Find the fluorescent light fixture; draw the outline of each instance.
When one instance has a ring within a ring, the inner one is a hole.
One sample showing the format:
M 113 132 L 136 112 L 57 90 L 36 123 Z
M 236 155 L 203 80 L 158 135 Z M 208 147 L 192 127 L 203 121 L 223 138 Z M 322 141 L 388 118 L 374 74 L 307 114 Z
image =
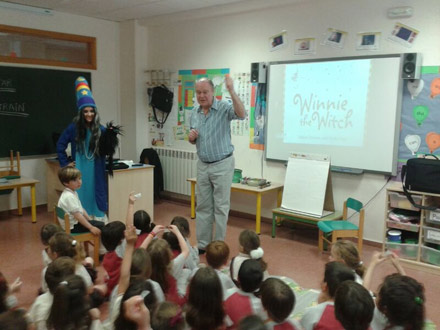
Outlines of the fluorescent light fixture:
M 2 8 L 14 10 L 27 12 L 35 14 L 44 15 L 53 15 L 53 14 L 52 10 L 46 8 L 42 8 L 24 5 L 8 2 L 0 1 L 0 8 Z
M 413 14 L 413 8 L 409 6 L 403 6 L 401 7 L 397 7 L 389 8 L 387 12 L 388 19 L 389 18 L 393 19 L 396 18 L 404 18 L 411 17 Z

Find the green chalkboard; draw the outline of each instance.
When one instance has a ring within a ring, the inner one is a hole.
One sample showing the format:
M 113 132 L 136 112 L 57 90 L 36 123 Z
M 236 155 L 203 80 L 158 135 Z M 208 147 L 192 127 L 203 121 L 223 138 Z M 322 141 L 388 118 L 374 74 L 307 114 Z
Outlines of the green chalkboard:
M 75 87 L 75 81 L 78 76 L 84 76 L 91 85 L 91 74 L 87 72 L 81 72 L 0 66 L 0 157 L 5 157 L 9 155 L 9 150 L 20 151 L 21 155 L 41 155 L 55 153 L 55 137 L 63 131 L 77 113 Z

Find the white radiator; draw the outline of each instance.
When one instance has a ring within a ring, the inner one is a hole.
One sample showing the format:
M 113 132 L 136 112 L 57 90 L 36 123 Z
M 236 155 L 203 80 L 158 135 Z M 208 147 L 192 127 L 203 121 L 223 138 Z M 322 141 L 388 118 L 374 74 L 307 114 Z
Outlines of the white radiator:
M 191 187 L 190 183 L 186 181 L 189 178 L 195 178 L 197 173 L 197 162 L 198 158 L 196 152 L 164 148 L 154 148 L 158 154 L 162 165 L 164 181 L 164 190 L 171 192 L 191 196 Z

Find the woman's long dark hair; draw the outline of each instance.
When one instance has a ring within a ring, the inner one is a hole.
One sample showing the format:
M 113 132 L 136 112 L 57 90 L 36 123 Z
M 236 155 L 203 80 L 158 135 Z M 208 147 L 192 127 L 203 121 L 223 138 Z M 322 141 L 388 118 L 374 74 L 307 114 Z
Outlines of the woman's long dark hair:
M 99 115 L 96 108 L 93 108 L 95 114 L 94 118 L 89 127 L 88 126 L 83 113 L 83 109 L 79 111 L 77 116 L 72 121 L 76 124 L 76 135 L 75 139 L 77 146 L 78 150 L 80 150 L 83 154 L 85 151 L 84 144 L 86 137 L 87 129 L 90 128 L 91 132 L 91 136 L 88 148 L 89 152 L 94 152 L 94 156 L 99 156 L 99 141 L 101 134 L 100 124 L 100 120 Z

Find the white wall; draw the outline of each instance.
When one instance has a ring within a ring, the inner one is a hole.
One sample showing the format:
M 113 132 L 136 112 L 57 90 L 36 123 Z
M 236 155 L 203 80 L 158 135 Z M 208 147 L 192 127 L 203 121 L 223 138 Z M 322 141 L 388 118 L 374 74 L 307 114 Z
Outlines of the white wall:
M 112 22 L 85 17 L 54 12 L 54 16 L 46 16 L 5 9 L 0 9 L 0 24 L 58 32 L 75 34 L 96 37 L 97 41 L 97 70 L 91 70 L 94 97 L 100 113 L 102 124 L 112 120 L 119 123 L 119 24 Z M 36 187 L 37 195 L 37 204 L 45 204 L 47 200 L 46 193 L 45 156 L 41 157 L 22 157 L 22 175 L 40 180 Z M 16 195 L 15 191 L 10 195 L 0 197 L 0 210 L 16 208 Z M 23 203 L 25 207 L 30 205 L 30 194 L 29 189 L 22 189 Z M 67 68 L 51 67 L 41 66 L 43 68 L 70 70 Z M 72 81 L 72 93 L 74 93 L 74 86 Z M 1 141 L 0 143 L 7 143 L 7 141 Z M 9 65 L 4 63 L 0 65 Z
M 176 19 L 176 24 L 168 17 L 166 23 L 150 26 L 148 20 L 142 22 L 148 27 L 146 67 L 173 70 L 185 69 L 230 68 L 232 72 L 250 72 L 250 63 L 263 61 L 294 60 L 305 58 L 318 58 L 411 52 L 423 52 L 423 65 L 440 65 L 440 39 L 437 34 L 440 29 L 440 2 L 436 0 L 413 1 L 409 0 L 336 0 L 312 1 L 295 4 L 273 9 L 219 17 L 205 18 L 195 18 L 182 22 Z M 366 204 L 386 183 L 384 176 L 375 174 L 352 175 L 334 173 L 332 177 L 334 195 L 336 207 L 342 208 L 342 201 L 350 196 L 359 199 Z M 262 169 L 265 178 L 273 181 L 284 182 L 285 166 L 271 162 L 261 162 L 262 152 L 249 149 L 249 136 L 241 137 L 233 136 L 233 142 L 235 146 L 236 168 L 241 168 L 246 176 L 260 177 Z M 335 49 L 318 45 L 316 54 L 311 56 L 294 56 L 292 43 L 296 38 L 313 37 L 320 39 L 327 28 L 335 28 L 349 32 L 344 49 Z M 385 199 L 384 191 L 381 191 L 366 208 L 365 238 L 369 240 L 382 241 Z M 386 40 L 397 21 L 419 30 L 420 34 L 413 48 L 409 49 Z M 378 52 L 355 51 L 356 37 L 357 32 L 382 32 L 381 48 Z M 255 214 L 255 201 L 253 197 L 234 193 L 232 197 L 232 209 Z M 275 52 L 268 51 L 268 38 L 286 29 L 291 44 L 286 48 Z M 392 20 L 386 17 L 387 8 L 409 4 L 414 7 L 414 16 L 406 19 Z M 269 198 L 263 197 L 263 216 L 270 217 L 276 197 L 274 195 L 271 202 Z M 193 150 L 194 146 L 182 141 L 175 141 L 174 148 Z

